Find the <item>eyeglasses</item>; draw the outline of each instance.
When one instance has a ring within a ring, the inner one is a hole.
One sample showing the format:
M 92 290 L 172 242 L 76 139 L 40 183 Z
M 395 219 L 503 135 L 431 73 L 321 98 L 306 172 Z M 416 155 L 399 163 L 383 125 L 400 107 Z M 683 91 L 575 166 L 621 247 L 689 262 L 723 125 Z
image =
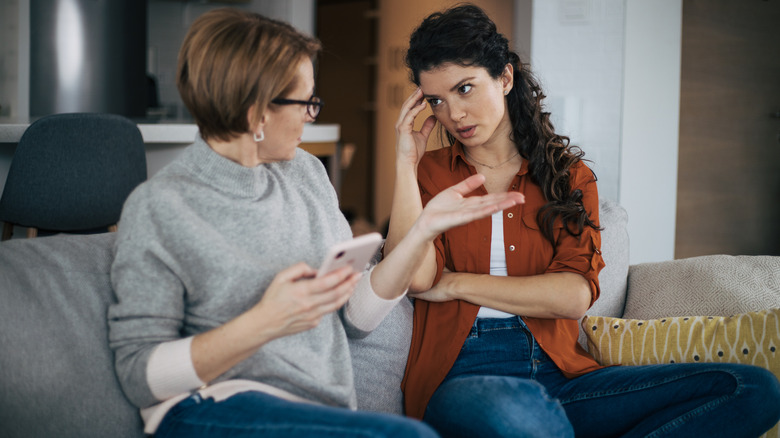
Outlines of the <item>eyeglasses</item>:
M 305 105 L 307 110 L 308 115 L 313 119 L 316 119 L 320 112 L 322 107 L 324 106 L 324 102 L 320 98 L 316 96 L 312 96 L 309 100 L 305 101 L 280 98 L 275 98 L 271 100 L 271 103 L 281 105 L 290 105 L 294 104 L 301 105 Z

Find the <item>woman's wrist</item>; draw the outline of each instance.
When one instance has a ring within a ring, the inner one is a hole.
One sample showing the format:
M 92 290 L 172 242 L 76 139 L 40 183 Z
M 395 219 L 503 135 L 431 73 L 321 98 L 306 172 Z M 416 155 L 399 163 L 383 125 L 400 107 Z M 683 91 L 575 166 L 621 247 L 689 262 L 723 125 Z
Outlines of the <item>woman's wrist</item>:
M 463 278 L 461 273 L 455 273 L 445 270 L 442 275 L 438 284 L 437 283 L 437 287 L 441 288 L 443 293 L 447 298 L 449 300 L 462 299 L 458 293 L 458 281 Z
M 424 221 L 421 221 L 422 215 L 420 215 L 410 228 L 406 236 L 407 239 L 416 244 L 425 245 L 430 244 L 438 237 L 439 233 L 430 229 L 431 228 L 425 225 Z
M 399 157 L 396 161 L 395 167 L 396 175 L 405 175 L 413 177 L 416 183 L 417 177 L 417 163 L 409 161 L 408 159 L 404 159 Z
M 416 221 L 405 234 L 385 261 L 389 261 L 390 258 L 396 257 L 395 264 L 404 266 L 401 271 L 409 273 L 410 277 L 400 276 L 396 275 L 394 281 L 405 283 L 404 288 L 410 291 L 425 290 L 429 289 L 431 286 L 433 272 L 430 270 L 435 268 L 435 258 L 432 259 L 434 249 L 432 240 L 422 227 L 421 228 Z M 400 277 L 407 278 L 409 282 L 403 281 Z
M 276 309 L 275 306 L 269 306 L 261 301 L 259 305 L 255 306 L 252 313 L 248 312 L 244 314 L 252 321 L 248 322 L 251 327 L 251 337 L 257 348 L 259 348 L 271 341 L 297 333 L 289 330 L 289 317 Z

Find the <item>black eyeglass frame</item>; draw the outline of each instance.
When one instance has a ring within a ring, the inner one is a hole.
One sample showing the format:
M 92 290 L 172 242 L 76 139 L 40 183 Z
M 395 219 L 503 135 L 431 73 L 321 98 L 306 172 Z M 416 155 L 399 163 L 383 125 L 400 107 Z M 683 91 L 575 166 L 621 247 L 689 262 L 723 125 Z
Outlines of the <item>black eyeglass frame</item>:
M 317 96 L 312 96 L 310 99 L 305 101 L 301 100 L 297 100 L 281 98 L 275 98 L 271 100 L 271 103 L 279 105 L 294 105 L 292 104 L 304 105 L 306 106 L 308 115 L 314 119 L 316 119 L 325 103 Z

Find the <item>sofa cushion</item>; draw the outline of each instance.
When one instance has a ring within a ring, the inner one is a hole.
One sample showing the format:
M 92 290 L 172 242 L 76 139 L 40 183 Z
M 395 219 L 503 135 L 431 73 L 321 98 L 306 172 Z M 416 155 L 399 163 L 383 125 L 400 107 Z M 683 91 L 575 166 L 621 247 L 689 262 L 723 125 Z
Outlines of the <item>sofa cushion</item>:
M 30 239 L 11 240 L 0 244 L 0 385 L 0 436 L 7 437 L 143 437 L 139 413 L 124 397 L 114 373 L 112 352 L 108 349 L 106 315 L 107 307 L 112 297 L 109 275 L 114 233 L 93 235 L 60 235 Z
M 728 317 L 716 316 L 665 317 L 658 319 L 645 320 L 604 317 L 587 317 L 583 320 L 582 327 L 587 334 L 589 350 L 596 360 L 603 365 L 643 365 L 667 363 L 721 362 L 750 364 L 768 369 L 780 379 L 780 308 L 738 314 Z M 777 438 L 779 431 L 777 424 L 766 436 Z
M 403 378 L 411 341 L 413 307 L 409 299 L 402 299 L 375 330 L 363 339 L 350 339 L 350 347 L 353 364 L 357 397 L 358 409 L 396 414 L 403 414 L 403 395 L 401 389 L 401 382 Z
M 624 310 L 629 262 L 629 240 L 627 228 L 628 217 L 627 213 L 623 207 L 611 200 L 602 198 L 600 202 L 600 224 L 603 229 L 601 233 L 602 244 L 601 251 L 605 266 L 599 274 L 599 281 L 601 292 L 600 297 L 589 310 L 589 314 L 604 316 L 621 316 Z
M 662 262 L 638 264 L 630 267 L 625 311 L 622 317 L 634 319 L 653 319 L 672 316 L 703 315 L 716 315 L 723 316 L 780 307 L 780 256 L 745 256 L 711 255 Z
M 601 198 L 599 206 L 600 225 L 603 229 L 601 233 L 601 251 L 605 266 L 599 274 L 599 282 L 601 291 L 600 296 L 588 311 L 589 315 L 611 316 L 616 317 L 622 316 L 624 310 L 629 262 L 629 241 L 627 229 L 628 215 L 623 207 L 609 199 Z M 584 333 L 581 329 L 578 341 L 587 350 L 587 345 Z
M 0 432 L 0 436 L 9 438 L 39 436 L 80 437 L 143 437 L 142 424 L 137 410 L 123 395 L 113 369 L 113 355 L 108 347 L 106 316 L 107 306 L 113 300 L 110 279 L 114 233 L 84 236 L 68 235 L 12 240 L 0 244 L 0 349 Z M 359 409 L 400 414 L 402 410 L 402 394 L 400 387 L 408 354 L 412 324 L 412 306 L 410 300 L 402 300 L 376 329 L 366 338 L 350 341 Z

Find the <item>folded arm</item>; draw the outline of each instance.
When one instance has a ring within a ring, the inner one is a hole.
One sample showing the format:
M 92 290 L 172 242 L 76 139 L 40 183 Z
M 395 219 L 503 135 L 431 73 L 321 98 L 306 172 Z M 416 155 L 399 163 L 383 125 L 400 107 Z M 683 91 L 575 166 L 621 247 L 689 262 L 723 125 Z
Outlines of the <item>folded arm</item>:
M 541 318 L 578 319 L 584 315 L 591 303 L 591 291 L 588 281 L 580 274 L 569 272 L 559 272 L 520 277 L 496 276 L 481 274 L 444 272 L 439 282 L 430 290 L 412 295 L 416 298 L 431 301 L 446 301 L 457 299 L 518 315 Z

